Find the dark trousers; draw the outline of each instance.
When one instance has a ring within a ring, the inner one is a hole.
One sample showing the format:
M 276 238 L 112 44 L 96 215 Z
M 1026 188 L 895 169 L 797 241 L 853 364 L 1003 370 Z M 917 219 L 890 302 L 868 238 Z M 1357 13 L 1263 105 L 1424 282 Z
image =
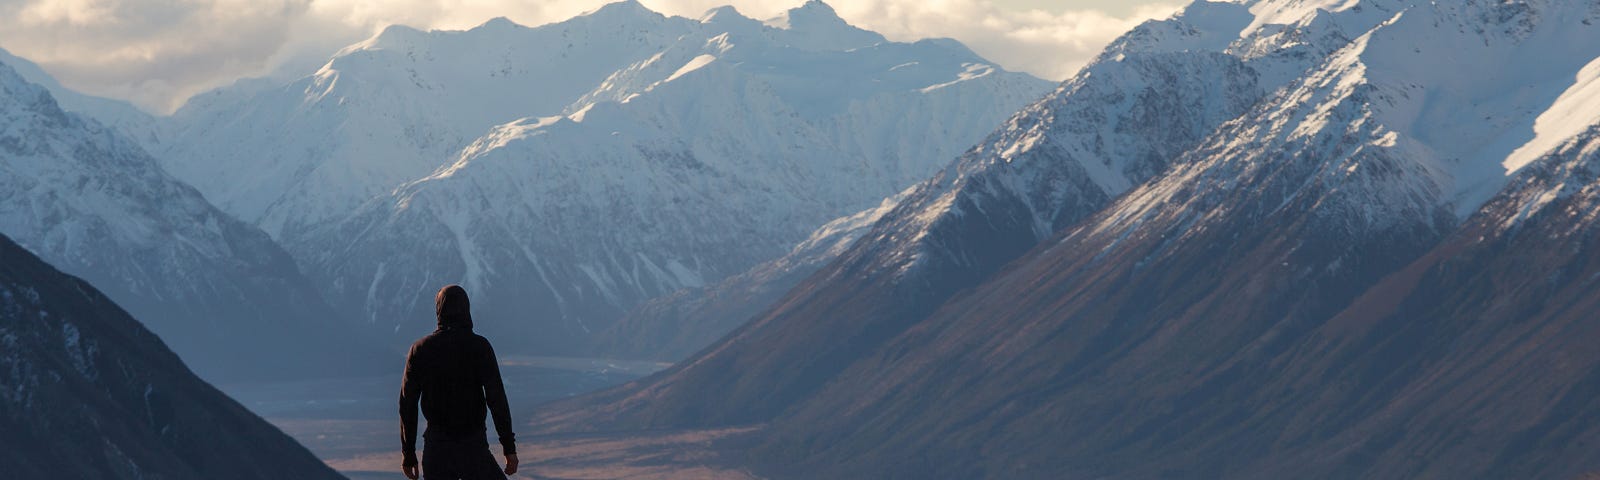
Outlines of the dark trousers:
M 423 480 L 503 480 L 507 478 L 489 449 L 486 440 L 466 441 L 457 441 L 426 439 L 421 460 Z

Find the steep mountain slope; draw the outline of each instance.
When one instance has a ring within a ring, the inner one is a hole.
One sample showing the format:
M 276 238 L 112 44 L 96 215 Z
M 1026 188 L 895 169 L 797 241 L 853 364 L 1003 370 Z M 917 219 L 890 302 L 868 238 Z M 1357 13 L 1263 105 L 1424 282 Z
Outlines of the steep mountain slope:
M 642 359 L 674 362 L 685 358 L 716 341 L 766 309 L 801 282 L 837 258 L 899 202 L 900 197 L 891 197 L 875 208 L 837 219 L 818 229 L 783 257 L 763 263 L 743 273 L 729 277 L 713 285 L 682 290 L 650 300 L 630 311 L 613 325 L 595 338 L 598 353 L 605 358 Z
M 560 23 L 529 29 L 500 17 L 472 30 L 424 32 L 398 25 L 338 53 L 319 70 L 287 84 L 270 86 L 257 82 L 198 95 L 173 115 L 173 140 L 155 153 L 176 176 L 193 184 L 223 210 L 258 225 L 279 240 L 291 238 L 308 226 L 339 219 L 372 197 L 390 193 L 396 186 L 428 175 L 492 127 L 524 117 L 556 115 L 625 66 L 647 59 L 689 29 L 693 20 L 663 17 L 634 2 L 624 2 Z
M 645 299 L 724 278 L 781 256 L 821 224 L 861 210 L 925 177 L 1021 105 L 1047 90 L 1047 82 L 995 67 L 952 40 L 888 43 L 881 36 L 850 26 L 822 2 L 811 2 L 764 24 L 728 8 L 715 9 L 699 20 L 666 17 L 628 1 L 558 24 L 526 28 L 499 19 L 465 32 L 418 32 L 397 27 L 342 53 L 311 78 L 244 98 L 202 98 L 179 114 L 172 169 L 200 186 L 220 207 L 259 224 L 283 244 L 336 305 L 393 338 L 408 338 L 429 326 L 427 295 L 431 285 L 460 281 L 470 290 L 490 329 L 518 336 L 522 347 L 547 353 L 577 353 L 584 340 Z
M 1398 166 L 1419 156 L 1390 157 L 1362 142 L 1312 142 L 1355 147 L 1355 159 L 1325 151 L 1301 157 L 1314 163 L 1350 161 L 1381 176 L 1311 182 L 1280 169 L 1270 176 L 1227 174 L 1245 180 L 1218 194 L 1280 202 L 1274 192 L 1291 192 L 1276 211 L 1264 212 L 1260 200 L 1205 202 L 1217 206 L 1182 230 L 1142 230 L 1191 209 L 1194 203 L 1170 202 L 1131 233 L 1112 226 L 1151 200 L 1136 192 L 964 298 L 954 301 L 781 422 L 764 453 L 777 466 L 848 477 L 891 460 L 897 476 L 934 472 L 961 477 L 1094 477 L 1215 476 L 1234 478 L 1573 478 L 1600 468 L 1581 447 L 1600 436 L 1600 422 L 1584 412 L 1600 365 L 1584 346 L 1595 339 L 1594 205 L 1597 114 L 1560 115 L 1571 102 L 1592 103 L 1593 62 L 1549 112 L 1582 130 L 1518 176 L 1502 194 L 1414 262 L 1427 229 L 1426 215 L 1399 223 L 1408 213 L 1393 194 L 1373 203 L 1374 186 L 1416 183 Z M 1582 16 L 1553 3 L 1541 6 L 1542 29 L 1581 24 Z M 1366 187 L 1359 211 L 1339 196 L 1354 187 Z M 1597 59 L 1594 43 L 1581 43 L 1568 52 Z M 977 450 L 982 460 L 946 460 L 948 455 Z M 1295 191 L 1271 186 L 1279 178 L 1305 186 Z M 1440 189 L 1432 201 L 1443 210 L 1450 195 Z M 1194 190 L 1194 199 L 1209 197 L 1203 183 Z M 1171 176 L 1140 190 L 1158 190 Z M 1331 129 L 1347 140 L 1349 128 Z M 1051 444 L 1047 452 L 1026 444 Z M 1295 157 L 1270 162 L 1293 165 Z
M 7 238 L 0 236 L 0 442 L 0 468 L 7 478 L 98 479 L 282 479 L 332 479 L 343 478 L 287 436 L 195 376 L 161 341 L 89 284 L 52 268 Z
M 155 117 L 137 108 L 129 102 L 87 95 L 65 87 L 36 64 L 0 48 L 0 64 L 8 65 L 25 80 L 47 89 L 65 111 L 79 114 L 97 121 L 144 145 L 160 144 L 163 135 L 162 131 L 163 125 Z
M 1096 156 L 1119 169 L 1044 177 L 996 154 L 987 165 L 965 158 L 919 191 L 954 183 L 938 210 L 914 193 L 839 261 L 804 282 L 758 320 L 677 368 L 618 389 L 553 405 L 535 421 L 540 431 L 603 430 L 766 423 L 766 444 L 753 451 L 761 472 L 781 478 L 1144 478 L 1565 477 L 1597 468 L 1579 451 L 1598 426 L 1583 415 L 1595 365 L 1575 350 L 1584 340 L 1554 337 L 1553 331 L 1591 335 L 1593 291 L 1582 284 L 1592 223 L 1584 198 L 1592 179 L 1583 161 L 1520 170 L 1553 147 L 1561 158 L 1592 156 L 1594 61 L 1600 54 L 1600 4 L 1571 0 L 1530 2 L 1199 2 L 1174 19 L 1140 26 L 1066 86 L 1130 81 L 1104 69 L 1137 58 L 1130 50 L 1190 59 L 1219 47 L 1267 94 L 1209 124 L 1194 141 L 1156 154 L 1149 176 L 1128 175 L 1127 156 Z M 1044 178 L 1079 180 L 1117 198 L 1063 219 L 1038 188 Z M 1535 264 L 1483 247 L 1454 262 L 1428 261 L 1425 254 L 1453 258 L 1465 250 L 1445 241 L 1528 244 Z M 1482 225 L 1526 225 L 1534 235 L 1484 236 Z M 1043 128 L 1029 149 L 1074 137 Z M 1462 223 L 1519 172 L 1523 176 L 1472 220 Z M 1018 259 L 1013 253 L 1058 229 L 1054 236 Z M 1071 167 L 1073 157 L 1053 156 L 1042 164 Z M 1164 109 L 1192 120 L 1197 109 Z M 1465 360 L 1474 351 L 1495 358 Z
M 1264 94 L 1256 73 L 1239 58 L 1216 50 L 1179 48 L 1170 44 L 1218 34 L 1210 29 L 1232 29 L 1235 35 L 1250 22 L 1246 11 L 1237 5 L 1201 3 L 1175 19 L 1145 24 L 1116 42 L 1099 59 L 1047 97 L 1023 109 L 990 136 L 929 181 L 917 186 L 841 257 L 805 281 L 755 319 L 705 351 L 658 376 L 554 407 L 535 422 L 550 430 L 634 428 L 762 422 L 806 398 L 849 365 L 923 318 L 953 293 L 974 286 L 1055 230 L 1096 212 L 1114 196 L 1163 169 L 1172 157 L 1190 148 L 1224 121 L 1241 113 Z M 705 391 L 721 392 L 716 398 L 703 398 Z
M 207 203 L 198 192 L 167 175 L 153 159 L 127 138 L 91 120 L 61 110 L 47 90 L 23 80 L 7 66 L 0 64 L 0 231 L 63 268 L 93 282 L 137 316 L 208 378 L 333 373 L 364 363 L 353 360 L 357 352 L 372 352 L 350 342 L 353 337 L 295 268 L 292 259 L 261 232 L 222 213 Z M 284 359 L 283 346 L 295 345 L 299 353 Z
M 1600 440 L 1600 420 L 1593 415 L 1600 378 L 1600 361 L 1592 347 L 1600 336 L 1596 321 L 1600 300 L 1600 269 L 1594 253 L 1600 239 L 1596 185 L 1600 182 L 1600 124 L 1591 127 L 1528 168 L 1515 184 L 1487 205 L 1445 243 L 1371 289 L 1297 349 L 1302 353 L 1279 362 L 1286 371 L 1262 395 L 1306 389 L 1310 381 L 1355 386 L 1362 397 L 1327 395 L 1304 399 L 1309 410 L 1341 414 L 1354 424 L 1312 446 L 1317 449 L 1345 448 L 1350 454 L 1326 457 L 1301 450 L 1263 468 L 1267 472 L 1298 470 L 1310 465 L 1323 470 L 1385 476 L 1532 478 L 1577 478 L 1600 471 L 1587 447 Z

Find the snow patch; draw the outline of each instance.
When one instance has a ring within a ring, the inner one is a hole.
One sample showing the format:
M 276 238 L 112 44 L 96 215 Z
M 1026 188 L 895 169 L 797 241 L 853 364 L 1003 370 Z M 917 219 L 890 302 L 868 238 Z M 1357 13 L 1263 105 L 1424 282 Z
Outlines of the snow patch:
M 590 280 L 592 284 L 596 286 L 607 299 L 616 300 L 618 297 L 614 289 L 613 282 L 607 277 L 598 272 L 595 267 L 587 264 L 581 264 L 577 266 Z
M 679 78 L 686 74 L 699 69 L 715 61 L 717 57 L 710 54 L 703 54 L 697 56 L 681 67 L 668 77 L 664 82 L 670 82 Z
M 1600 121 L 1600 57 L 1596 57 L 1578 73 L 1572 85 L 1563 92 L 1553 105 L 1539 115 L 1534 124 L 1535 137 L 1510 154 L 1502 164 L 1509 175 L 1516 172 L 1535 160 L 1566 142 Z
M 478 291 L 483 284 L 483 277 L 488 268 L 482 259 L 473 237 L 467 230 L 472 220 L 470 216 L 457 209 L 452 209 L 448 211 L 437 212 L 439 221 L 453 234 L 459 257 L 463 263 L 465 270 L 463 281 L 463 287 L 470 291 Z
M 955 80 L 922 88 L 921 93 L 930 93 L 940 89 L 977 79 L 985 77 L 995 72 L 995 67 L 987 64 L 969 63 L 963 64 L 964 70 L 958 73 Z
M 366 305 L 375 305 L 379 300 L 377 294 L 378 286 L 386 274 L 387 261 L 380 261 L 377 266 L 367 292 L 366 301 Z M 369 324 L 376 323 L 377 318 L 375 314 L 376 310 L 368 309 L 367 321 Z
M 1248 36 L 1267 25 L 1285 25 L 1295 23 L 1314 14 L 1319 10 L 1331 12 L 1340 12 L 1359 5 L 1362 0 L 1272 0 L 1258 3 L 1250 7 L 1250 13 L 1255 16 L 1255 20 L 1242 32 L 1240 36 Z
M 702 275 L 698 272 L 692 269 L 675 259 L 667 260 L 665 267 L 667 272 L 671 274 L 677 285 L 684 287 L 697 287 L 704 286 L 706 282 Z
M 62 328 L 63 346 L 74 368 L 80 376 L 92 380 L 97 378 L 97 373 L 93 367 L 91 359 L 98 349 L 92 342 L 85 344 L 79 330 L 74 324 L 67 322 L 61 322 Z

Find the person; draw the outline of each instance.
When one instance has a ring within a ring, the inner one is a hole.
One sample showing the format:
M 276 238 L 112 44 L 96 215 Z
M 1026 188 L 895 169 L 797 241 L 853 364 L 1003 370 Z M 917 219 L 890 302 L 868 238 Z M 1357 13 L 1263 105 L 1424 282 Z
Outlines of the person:
M 437 329 L 411 346 L 406 362 L 399 401 L 402 433 L 403 473 L 411 480 L 419 479 L 416 439 L 418 403 L 427 422 L 420 474 L 428 480 L 451 480 L 504 479 L 517 471 L 518 462 L 508 404 L 495 354 L 487 339 L 474 333 L 467 292 L 457 284 L 442 287 L 435 297 Z M 491 415 L 506 462 L 502 472 L 489 451 L 485 426 L 486 411 Z

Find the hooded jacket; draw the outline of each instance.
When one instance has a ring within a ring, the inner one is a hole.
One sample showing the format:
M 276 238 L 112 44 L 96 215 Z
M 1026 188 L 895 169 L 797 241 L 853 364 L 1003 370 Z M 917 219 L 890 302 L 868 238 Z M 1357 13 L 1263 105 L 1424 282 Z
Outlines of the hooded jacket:
M 473 333 L 469 299 L 464 289 L 457 285 L 449 285 L 439 291 L 436 297 L 437 330 L 412 345 L 408 354 L 399 401 L 402 431 L 402 449 L 405 467 L 418 464 L 415 450 L 418 404 L 429 426 L 423 436 L 430 442 L 439 442 L 487 444 L 485 414 L 493 414 L 493 421 L 504 455 L 515 455 L 515 440 L 507 401 L 496 357 L 491 345 L 484 337 Z

